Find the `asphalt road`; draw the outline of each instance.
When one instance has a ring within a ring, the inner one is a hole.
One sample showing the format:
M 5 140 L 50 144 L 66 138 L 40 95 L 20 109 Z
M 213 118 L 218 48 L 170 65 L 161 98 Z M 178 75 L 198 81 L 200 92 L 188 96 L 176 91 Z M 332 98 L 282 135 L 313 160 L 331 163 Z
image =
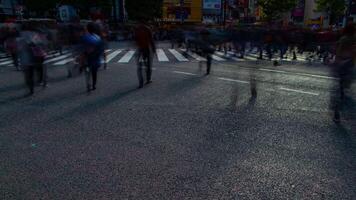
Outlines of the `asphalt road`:
M 324 66 L 297 64 L 285 65 L 277 68 L 266 62 L 232 62 L 214 63 L 211 76 L 204 76 L 204 66 L 200 70 L 198 62 L 154 62 L 153 83 L 139 90 L 136 75 L 136 66 L 132 62 L 127 64 L 109 63 L 109 69 L 100 71 L 97 90 L 87 94 L 83 76 L 67 79 L 65 66 L 49 66 L 49 88 L 36 87 L 35 96 L 24 98 L 23 74 L 10 68 L 0 69 L 0 199 L 175 199 L 356 199 L 356 96 L 354 83 L 342 113 L 341 125 L 334 124 L 329 104 L 330 94 L 336 82 Z M 251 98 L 251 80 L 256 80 L 257 98 Z

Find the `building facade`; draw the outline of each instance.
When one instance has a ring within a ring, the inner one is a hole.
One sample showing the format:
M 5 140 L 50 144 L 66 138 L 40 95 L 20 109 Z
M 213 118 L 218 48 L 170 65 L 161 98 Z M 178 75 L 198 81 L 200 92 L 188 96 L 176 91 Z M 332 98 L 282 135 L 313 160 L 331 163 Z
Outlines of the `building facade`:
M 163 21 L 170 22 L 198 23 L 202 21 L 202 0 L 164 0 L 163 2 L 162 19 Z
M 15 18 L 19 15 L 21 15 L 22 9 L 21 11 L 20 1 L 16 0 L 0 0 L 0 21 L 3 21 L 9 18 Z

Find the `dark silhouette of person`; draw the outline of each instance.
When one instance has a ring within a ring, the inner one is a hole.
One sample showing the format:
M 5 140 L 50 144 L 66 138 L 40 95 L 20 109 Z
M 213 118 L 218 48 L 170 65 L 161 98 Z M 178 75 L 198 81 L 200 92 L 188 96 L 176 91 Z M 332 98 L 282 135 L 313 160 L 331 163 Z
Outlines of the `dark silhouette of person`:
M 155 44 L 153 38 L 152 30 L 146 25 L 144 20 L 141 20 L 140 24 L 138 24 L 134 31 L 134 35 L 136 44 L 138 49 L 138 53 L 137 60 L 138 64 L 137 73 L 139 81 L 139 88 L 142 88 L 144 84 L 144 80 L 142 72 L 143 65 L 147 66 L 146 67 L 146 84 L 150 84 L 152 81 L 151 82 L 152 74 L 152 59 L 153 55 L 156 50 Z
M 103 54 L 104 50 L 104 46 L 102 41 L 99 35 L 95 34 L 97 30 L 97 27 L 95 23 L 89 23 L 87 26 L 87 33 L 82 36 L 83 53 L 86 67 L 87 75 L 87 88 L 88 92 L 91 90 L 96 90 L 97 77 L 98 69 L 100 68 L 101 64 L 101 58 Z M 92 82 L 92 86 L 91 88 L 90 81 L 89 82 L 90 76 L 87 74 L 91 74 Z
M 345 95 L 345 89 L 350 88 L 352 83 L 353 75 L 353 69 L 355 65 L 354 59 L 356 58 L 356 47 L 355 28 L 353 24 L 348 24 L 343 31 L 343 35 L 337 43 L 336 54 L 336 58 L 334 68 L 334 72 L 335 76 L 339 78 L 339 82 L 336 88 L 336 92 L 332 97 L 332 102 L 334 109 L 334 121 L 339 124 L 340 120 L 340 110 L 342 106 Z
M 207 64 L 207 68 L 206 75 L 209 75 L 211 70 L 212 59 L 212 55 L 215 51 L 215 49 L 211 44 L 210 37 L 210 32 L 207 30 L 203 30 L 200 32 L 201 36 L 201 44 L 200 44 L 202 49 L 203 55 L 206 56 Z

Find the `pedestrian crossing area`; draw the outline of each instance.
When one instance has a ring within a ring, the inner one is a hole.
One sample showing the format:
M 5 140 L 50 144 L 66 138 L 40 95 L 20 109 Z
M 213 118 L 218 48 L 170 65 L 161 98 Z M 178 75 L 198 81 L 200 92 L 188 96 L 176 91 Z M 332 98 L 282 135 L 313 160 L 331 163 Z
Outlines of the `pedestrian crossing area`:
M 158 62 L 166 63 L 171 62 L 175 63 L 180 62 L 205 62 L 207 59 L 203 56 L 185 49 L 161 49 L 156 49 L 155 55 L 153 61 Z M 106 52 L 106 61 L 101 61 L 108 63 L 127 64 L 136 62 L 136 56 L 138 55 L 138 51 L 134 49 L 107 49 Z M 238 62 L 255 61 L 259 59 L 259 54 L 257 51 L 247 52 L 246 53 L 243 58 L 239 57 L 235 52 L 231 51 L 216 51 L 212 56 L 213 62 Z M 58 53 L 53 53 L 48 55 L 45 60 L 43 64 L 58 66 L 71 64 L 75 62 L 75 53 L 70 51 L 66 51 L 61 55 Z M 291 55 L 290 57 L 283 60 L 283 62 L 308 62 L 308 55 L 305 54 L 297 56 L 297 60 L 293 60 Z M 3 55 L 3 57 L 0 56 L 0 67 L 7 66 L 13 66 L 13 61 L 11 57 Z M 268 57 L 264 54 L 264 58 Z

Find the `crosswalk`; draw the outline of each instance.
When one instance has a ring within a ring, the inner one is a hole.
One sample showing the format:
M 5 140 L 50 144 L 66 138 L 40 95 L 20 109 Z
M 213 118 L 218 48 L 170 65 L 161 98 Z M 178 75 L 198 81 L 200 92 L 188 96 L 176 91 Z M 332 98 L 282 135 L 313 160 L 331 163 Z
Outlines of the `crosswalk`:
M 205 57 L 198 54 L 190 51 L 186 51 L 186 49 L 157 49 L 155 55 L 154 62 L 191 62 L 199 62 L 206 61 Z M 138 54 L 137 50 L 131 49 L 110 49 L 106 51 L 107 56 L 106 63 L 111 63 L 126 64 L 135 62 L 134 57 Z M 257 51 L 247 52 L 243 58 L 237 57 L 236 53 L 232 51 L 222 52 L 224 51 L 216 51 L 212 56 L 212 60 L 215 62 L 236 62 L 255 61 L 259 58 L 259 54 Z M 73 63 L 75 59 L 74 57 L 74 53 L 69 51 L 65 51 L 63 55 L 55 54 L 49 55 L 46 59 L 44 63 L 45 64 L 57 66 L 65 65 Z M 297 55 L 297 60 L 292 60 L 290 55 L 289 58 L 283 60 L 283 62 L 308 62 L 308 54 Z M 14 61 L 8 56 L 6 57 L 0 57 L 0 67 L 7 66 L 12 66 Z M 265 54 L 264 57 L 268 57 Z

